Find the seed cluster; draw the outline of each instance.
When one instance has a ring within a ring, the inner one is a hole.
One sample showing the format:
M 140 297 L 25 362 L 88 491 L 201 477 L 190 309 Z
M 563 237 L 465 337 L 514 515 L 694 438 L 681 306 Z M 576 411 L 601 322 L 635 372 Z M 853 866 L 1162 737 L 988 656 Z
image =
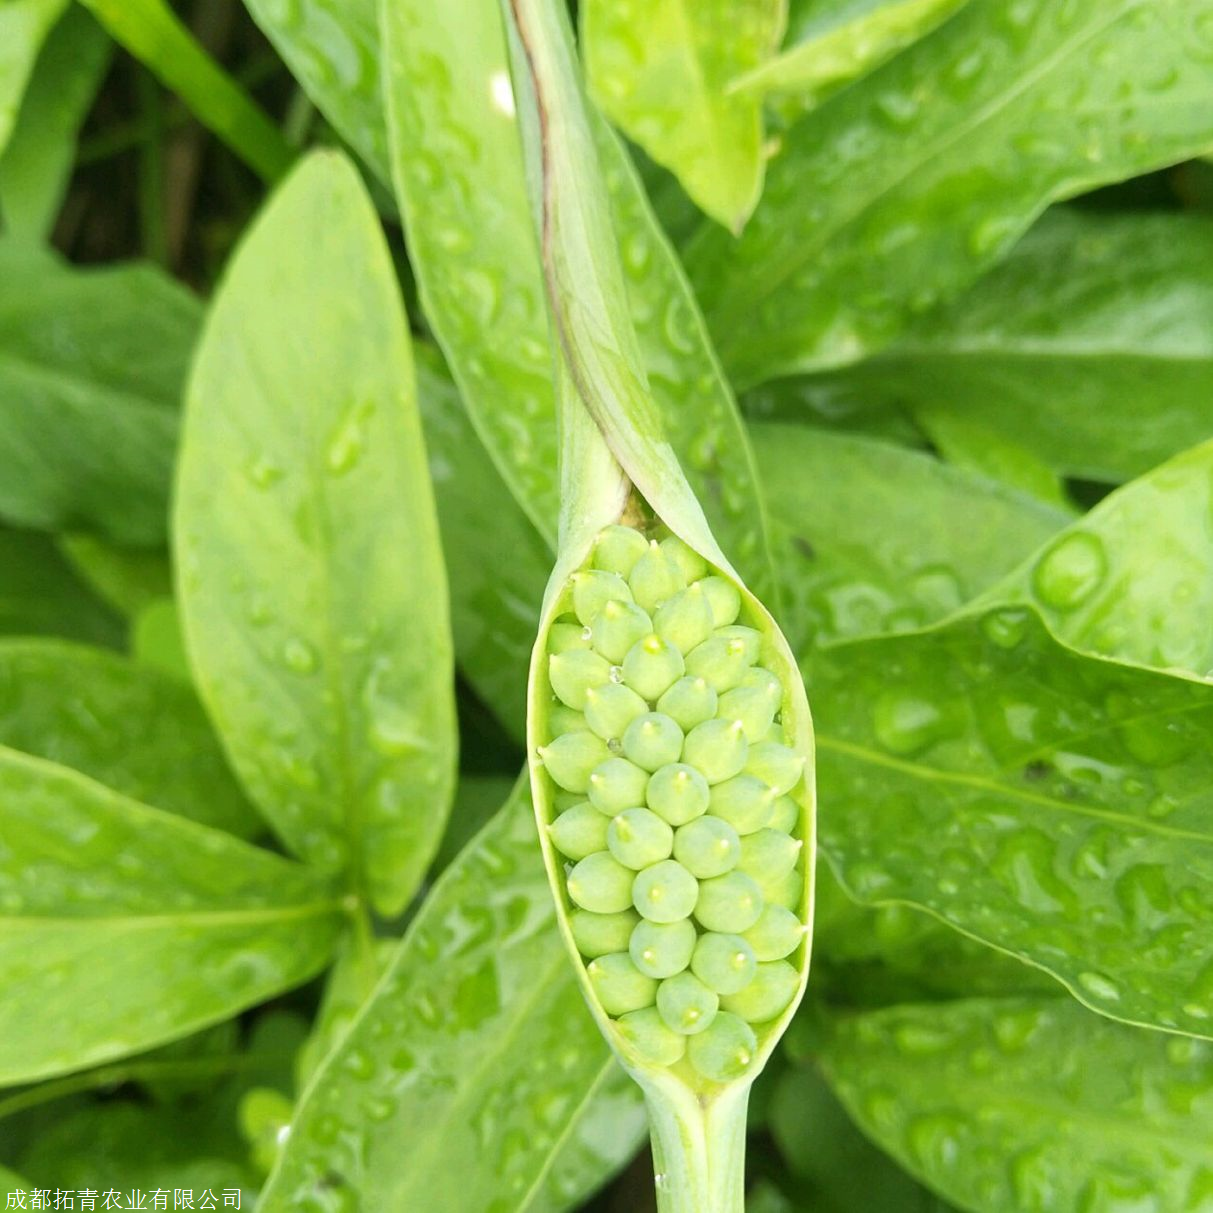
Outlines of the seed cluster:
M 804 882 L 800 856 L 800 809 L 790 794 L 801 781 L 803 762 L 784 742 L 781 680 L 763 664 L 762 633 L 740 623 L 740 592 L 676 536 L 649 540 L 640 530 L 612 525 L 598 535 L 589 566 L 571 577 L 571 610 L 550 628 L 548 676 L 554 696 L 549 743 L 539 748 L 542 762 L 557 787 L 558 815 L 548 828 L 553 844 L 565 858 L 572 931 L 599 1002 L 637 1053 L 651 1064 L 673 1065 L 686 1057 L 702 1076 L 723 1083 L 744 1074 L 758 1048 L 753 1025 L 776 1019 L 795 995 L 799 975 L 788 959 L 805 935 L 798 914 Z

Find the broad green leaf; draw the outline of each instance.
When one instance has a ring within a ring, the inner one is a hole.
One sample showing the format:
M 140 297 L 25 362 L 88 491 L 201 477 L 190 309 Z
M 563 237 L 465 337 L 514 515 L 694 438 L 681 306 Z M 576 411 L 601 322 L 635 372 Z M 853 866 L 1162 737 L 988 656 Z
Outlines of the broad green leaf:
M 1029 607 L 1012 607 L 961 617 L 927 632 L 847 644 L 822 652 L 813 662 L 812 689 L 819 714 L 828 725 L 818 737 L 822 803 L 833 806 L 822 822 L 822 848 L 849 893 L 867 903 L 903 902 L 926 909 L 966 933 L 1050 972 L 1090 1008 L 1126 1021 L 1213 1037 L 1213 764 L 1206 738 L 1213 721 L 1213 687 L 1084 657 L 1055 643 Z
M 376 216 L 354 168 L 336 153 L 316 153 L 300 166 L 262 212 L 237 252 L 212 307 L 190 381 L 176 496 L 175 547 L 187 644 L 199 686 L 240 779 L 292 851 L 327 869 L 348 867 L 355 887 L 387 915 L 399 912 L 416 889 L 441 837 L 454 777 L 455 735 L 452 658 L 445 576 L 420 427 L 407 326 L 391 260 Z
M 625 0 L 590 0 L 581 7 L 583 53 L 589 91 L 602 112 L 656 161 L 670 169 L 701 208 L 729 230 L 740 232 L 761 195 L 765 159 L 761 97 L 728 92 L 729 82 L 763 63 L 780 43 L 786 18 L 786 0 L 653 0 L 638 3 Z
M 969 0 L 890 0 L 886 3 L 855 5 L 843 4 L 839 20 L 801 40 L 732 81 L 729 89 L 730 95 L 777 99 L 777 109 L 789 121 L 815 108 L 845 86 L 865 76 L 926 35 L 959 10 Z
M 151 601 L 132 619 L 129 642 L 131 654 L 137 662 L 158 670 L 185 685 L 192 685 L 193 678 L 183 632 L 181 613 L 174 599 L 167 597 Z
M 141 546 L 164 542 L 167 498 L 178 425 L 178 402 L 202 311 L 193 295 L 149 265 L 130 265 L 97 269 L 74 269 L 46 255 L 34 255 L 10 241 L 0 241 L 0 466 L 0 516 L 29 528 L 96 530 L 118 543 Z
M 864 1132 L 914 1174 L 962 1208 L 982 1213 L 1053 1213 L 1060 1210 L 1130 1210 L 1199 1213 L 1213 1197 L 1213 1142 L 1207 1128 L 1213 1112 L 1213 1044 L 1135 1030 L 1100 1020 L 1065 999 L 977 1000 L 909 1007 L 836 1018 L 819 1058 L 829 1081 Z
M 644 1120 L 638 1092 L 618 1085 L 623 1079 L 587 1010 L 559 939 L 528 797 L 523 787 L 442 876 L 420 911 L 373 996 L 304 1092 L 283 1153 L 261 1199 L 260 1213 L 299 1209 L 321 1199 L 364 1209 L 424 1209 L 429 1213 L 457 1213 L 491 1207 L 505 1213 L 566 1208 L 629 1158 L 642 1137 Z M 558 1175 L 567 1187 L 564 1205 L 551 1201 L 549 1185 Z
M 907 412 L 891 401 L 873 406 L 851 396 L 836 399 L 833 393 L 816 391 L 817 377 L 793 377 L 773 380 L 754 386 L 741 395 L 739 402 L 745 416 L 752 420 L 783 421 L 914 448 L 926 448 L 928 444 L 920 426 L 913 421 Z
M 1082 652 L 1205 679 L 1213 678 L 1213 490 L 1213 442 L 1206 442 L 1112 493 L 988 593 L 989 601 L 1031 603 L 1061 642 Z
M 1049 213 L 1001 265 L 953 304 L 916 322 L 902 339 L 872 359 L 844 369 L 795 381 L 805 404 L 849 413 L 881 410 L 896 402 L 917 412 L 930 431 L 966 423 L 1026 449 L 1061 474 L 1111 482 L 1135 476 L 1210 435 L 1209 383 L 1213 360 L 1213 220 L 1202 216 L 1161 213 L 1114 214 L 1059 208 Z
M 0 7 L 0 152 L 7 145 L 16 122 L 19 108 L 39 51 L 50 30 L 63 12 L 69 0 L 6 0 Z
M 50 640 L 0 640 L 0 744 L 74 769 L 124 795 L 240 837 L 253 837 L 262 826 L 229 772 L 221 750 L 193 693 L 174 679 L 118 655 L 80 645 Z
M 0 1195 L 7 1196 L 11 1193 L 27 1193 L 33 1185 L 6 1167 L 0 1164 Z
M 480 831 L 509 796 L 514 781 L 506 776 L 496 775 L 473 775 L 464 773 L 460 776 L 449 822 L 435 865 L 438 870 L 450 865 L 474 835 Z
M 342 917 L 339 903 L 314 873 L 227 835 L 137 803 L 61 766 L 0 748 L 0 795 L 6 808 L 0 822 L 0 974 L 8 996 L 0 1006 L 0 1084 L 20 1082 L 93 1065 L 172 1039 L 233 1015 L 309 978 L 327 962 Z
M 0 635 L 59 635 L 82 641 L 116 647 L 121 643 L 122 633 L 119 619 L 94 596 L 63 559 L 51 538 L 40 533 L 15 530 L 0 525 Z
M 0 160 L 0 224 L 7 236 L 35 242 L 48 238 L 65 193 L 74 158 L 77 134 L 111 58 L 112 42 L 84 8 L 72 5 L 49 34 L 25 94 L 17 123 Z
M 688 252 L 689 267 L 726 366 L 739 385 L 797 371 L 850 363 L 886 344 L 924 310 L 959 293 L 1011 247 L 1050 202 L 1187 158 L 1213 145 L 1213 113 L 1206 101 L 1213 52 L 1213 0 L 972 0 L 954 18 L 865 80 L 840 94 L 786 134 L 783 152 L 769 167 L 763 202 L 740 241 L 706 227 Z
M 909 630 L 941 619 L 990 586 L 1065 525 L 1072 516 L 920 453 L 877 442 L 803 427 L 762 423 L 750 428 L 770 511 L 786 608 L 785 629 L 795 652 L 803 654 L 810 646 L 867 634 Z
M 151 549 L 136 549 L 117 547 L 93 535 L 75 534 L 58 537 L 58 546 L 76 571 L 101 598 L 124 616 L 133 617 L 154 601 L 172 595 L 172 579 L 167 552 Z

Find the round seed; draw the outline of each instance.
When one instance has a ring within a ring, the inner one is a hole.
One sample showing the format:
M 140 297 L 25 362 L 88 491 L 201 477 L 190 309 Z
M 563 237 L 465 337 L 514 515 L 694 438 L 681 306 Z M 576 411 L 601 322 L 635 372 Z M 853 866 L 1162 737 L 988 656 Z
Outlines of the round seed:
M 634 603 L 613 600 L 606 602 L 591 624 L 592 644 L 595 651 L 613 664 L 621 662 L 631 647 L 640 640 L 653 632 L 653 622 L 647 612 Z
M 718 707 L 718 697 L 716 691 L 703 679 L 681 677 L 660 698 L 657 703 L 658 710 L 674 719 L 685 732 L 714 717 Z
M 717 784 L 711 790 L 709 812 L 729 822 L 737 831 L 739 835 L 751 834 L 767 825 L 771 816 L 776 797 L 774 790 L 752 775 L 740 774 Z
M 618 525 L 605 527 L 598 535 L 594 543 L 592 562 L 595 568 L 616 574 L 627 579 L 639 557 L 646 552 L 648 545 L 643 535 L 635 529 Z
M 574 910 L 570 916 L 570 925 L 573 937 L 580 953 L 587 958 L 592 958 L 613 952 L 627 951 L 632 932 L 640 919 L 634 909 L 630 908 L 620 912 L 605 914 L 582 910 Z
M 686 587 L 686 581 L 679 563 L 654 540 L 635 563 L 627 580 L 636 602 L 650 612 Z
M 671 717 L 661 713 L 647 713 L 636 718 L 628 727 L 622 737 L 623 753 L 632 762 L 647 771 L 653 772 L 659 768 L 676 762 L 681 755 L 684 738 L 683 731 Z
M 623 658 L 622 673 L 624 683 L 647 701 L 656 701 L 684 672 L 684 663 L 682 655 L 676 648 L 653 633 L 634 645 Z
M 627 952 L 603 955 L 590 962 L 587 972 L 596 997 L 608 1015 L 619 1016 L 653 1005 L 658 989 L 657 981 L 641 973 L 632 962 Z
M 561 735 L 548 745 L 539 749 L 540 758 L 551 777 L 559 786 L 569 791 L 583 793 L 589 786 L 592 771 L 610 755 L 604 741 L 586 730 Z
M 794 869 L 778 879 L 759 881 L 765 903 L 779 905 L 795 912 L 799 912 L 804 896 L 804 873 L 799 869 Z
M 586 730 L 588 726 L 585 715 L 570 708 L 556 700 L 550 710 L 549 719 L 549 727 L 553 736 L 558 736 L 566 733 Z M 592 690 L 586 694 L 592 694 Z
M 741 841 L 741 859 L 737 867 L 761 882 L 776 882 L 796 866 L 802 847 L 801 842 L 777 830 L 765 828 L 743 837 Z
M 717 637 L 730 641 L 741 641 L 744 646 L 744 651 L 747 667 L 752 667 L 758 662 L 761 651 L 761 633 L 754 628 L 738 625 L 718 627 L 714 632 Z
M 699 584 L 695 583 L 662 604 L 657 610 L 654 617 L 653 629 L 656 633 L 686 654 L 709 638 L 712 633 L 712 614 L 707 598 Z
M 750 748 L 745 769 L 776 789 L 778 795 L 783 795 L 791 791 L 799 781 L 804 767 L 804 759 L 788 747 L 777 742 L 765 741 Z
M 691 961 L 691 970 L 704 984 L 720 995 L 733 994 L 744 988 L 753 977 L 756 966 L 756 956 L 750 944 L 739 935 L 709 932 L 699 937 Z
M 603 753 L 607 755 L 605 760 L 596 765 L 588 775 L 586 785 L 590 802 L 601 812 L 613 817 L 625 809 L 645 804 L 645 791 L 648 780 L 647 773 L 624 758 L 610 756 L 604 743 L 597 738 L 603 746 Z
M 599 570 L 585 570 L 572 575 L 574 612 L 581 624 L 589 626 L 608 601 L 630 602 L 634 598 L 627 582 L 617 574 Z
M 669 825 L 648 808 L 630 808 L 616 816 L 607 823 L 607 845 L 612 855 L 625 866 L 634 870 L 641 870 L 669 857 L 672 853 L 673 831 Z M 591 811 L 605 822 L 605 818 L 590 807 Z
M 790 834 L 796 832 L 800 821 L 800 806 L 788 796 L 784 796 L 777 799 L 774 804 L 771 817 L 768 823 L 769 827 Z
M 739 722 L 714 719 L 698 725 L 687 734 L 683 752 L 683 761 L 699 770 L 710 785 L 722 782 L 738 774 L 744 766 L 748 748 L 744 735 L 744 726 Z
M 722 819 L 712 816 L 703 816 L 682 826 L 674 833 L 673 856 L 698 879 L 706 879 L 725 874 L 737 865 L 741 852 L 740 839 L 732 826 Z
M 590 635 L 585 627 L 579 623 L 556 622 L 551 626 L 548 638 L 548 653 L 554 655 L 572 650 L 585 650 L 590 648 Z
M 605 740 L 621 737 L 629 724 L 648 709 L 646 702 L 631 689 L 613 682 L 609 682 L 603 686 L 587 689 L 584 719 L 591 730 Z
M 556 655 L 550 658 L 548 672 L 552 690 L 565 705 L 577 711 L 584 711 L 587 688 L 604 686 L 610 679 L 610 664 L 598 654 L 588 649 L 573 649 Z
M 754 1032 L 742 1018 L 726 1011 L 719 1011 L 707 1030 L 689 1038 L 688 1049 L 691 1063 L 699 1073 L 710 1080 L 722 1083 L 730 1082 L 745 1073 L 751 1064 L 757 1051 L 757 1042 Z
M 751 946 L 758 961 L 767 962 L 782 959 L 795 950 L 805 936 L 804 926 L 791 910 L 779 904 L 766 904 L 757 922 L 744 933 L 744 937 Z
M 693 1035 L 707 1029 L 718 1011 L 719 997 L 690 972 L 683 972 L 661 982 L 657 989 L 656 1004 L 663 1021 L 670 1029 L 683 1035 Z
M 761 741 L 769 731 L 780 702 L 778 694 L 772 696 L 769 691 L 758 687 L 741 685 L 730 690 L 719 697 L 717 714 L 721 719 L 742 721 L 747 741 L 752 743 Z
M 763 691 L 774 699 L 777 705 L 782 701 L 783 690 L 782 685 L 777 675 L 770 670 L 760 666 L 755 666 L 748 671 L 739 685 L 745 688 L 757 689 Z
M 582 802 L 565 810 L 547 828 L 553 843 L 562 854 L 573 860 L 580 860 L 591 854 L 606 849 L 609 823 L 606 817 L 587 802 Z
M 675 763 L 657 769 L 649 780 L 646 791 L 647 806 L 672 826 L 683 826 L 706 812 L 710 797 L 710 789 L 704 777 L 694 768 L 685 764 Z
M 723 627 L 733 625 L 740 614 L 740 594 L 736 587 L 722 577 L 712 576 L 703 579 L 700 583 L 712 609 L 714 627 Z
M 632 887 L 635 874 L 620 864 L 609 853 L 603 851 L 591 855 L 575 864 L 568 878 L 567 887 L 571 900 L 581 908 L 602 914 L 614 914 L 624 911 L 632 905 Z
M 665 1023 L 654 1006 L 624 1014 L 618 1021 L 617 1029 L 627 1047 L 636 1054 L 643 1064 L 671 1066 L 681 1059 L 685 1052 L 687 1038 L 682 1034 L 672 1031 Z
M 680 568 L 685 581 L 689 584 L 697 581 L 706 576 L 708 569 L 707 561 L 697 552 L 677 536 L 671 535 L 661 541 L 661 548 L 665 553 L 673 558 Z
M 743 990 L 722 999 L 723 1008 L 751 1023 L 764 1023 L 776 1018 L 784 1011 L 794 998 L 800 978 L 795 968 L 785 960 L 757 964 L 753 979 Z
M 674 860 L 663 860 L 636 875 L 632 887 L 632 903 L 642 916 L 652 922 L 669 923 L 688 917 L 695 909 L 700 885 L 689 872 Z M 621 871 L 628 871 L 619 865 Z
M 749 876 L 735 870 L 720 876 L 700 882 L 698 899 L 694 910 L 695 916 L 705 930 L 731 934 L 740 934 L 753 926 L 760 916 L 763 906 L 761 887 Z
M 638 970 L 654 979 L 665 979 L 685 970 L 689 965 L 696 946 L 697 934 L 691 919 L 686 918 L 670 923 L 658 923 L 642 921 L 636 926 L 630 938 L 628 951 Z
M 739 685 L 752 663 L 747 657 L 748 647 L 745 640 L 735 637 L 731 638 L 716 633 L 688 653 L 685 660 L 686 673 L 694 677 L 702 677 L 720 694 Z

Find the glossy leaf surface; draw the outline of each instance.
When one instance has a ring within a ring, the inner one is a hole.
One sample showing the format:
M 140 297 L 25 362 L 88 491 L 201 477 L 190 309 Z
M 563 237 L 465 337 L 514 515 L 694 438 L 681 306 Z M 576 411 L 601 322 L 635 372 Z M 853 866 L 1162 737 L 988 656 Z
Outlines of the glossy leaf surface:
M 304 981 L 325 965 L 342 915 L 325 886 L 309 871 L 227 835 L 137 803 L 65 768 L 0 748 L 0 784 L 5 810 L 0 823 L 0 971 L 7 996 L 0 1008 L 0 1083 L 14 1083 L 97 1064 L 194 1031 Z
M 76 571 L 100 598 L 124 616 L 133 617 L 155 600 L 172 595 L 172 576 L 167 552 L 155 549 L 137 549 L 117 547 L 91 534 L 59 535 L 57 542 L 60 550 Z
M 1211 0 L 1114 0 L 1060 4 L 1050 0 L 974 0 L 944 26 L 856 86 L 840 94 L 786 135 L 783 152 L 769 168 L 763 202 L 739 242 L 707 229 L 688 252 L 690 271 L 733 382 L 746 384 L 799 370 L 847 364 L 891 341 L 915 315 L 961 291 L 1010 248 L 1049 202 L 1186 158 L 1213 145 L 1213 116 L 1205 100 L 1213 49 Z
M 415 890 L 440 840 L 453 782 L 455 744 L 452 657 L 444 570 L 420 427 L 406 322 L 381 228 L 353 167 L 334 154 L 316 153 L 297 170 L 264 210 L 236 256 L 212 309 L 191 380 L 176 500 L 175 537 L 186 638 L 200 688 L 240 778 L 275 828 L 297 853 L 328 870 L 349 865 L 354 883 L 384 912 L 397 913 Z
M 521 789 L 442 877 L 411 926 L 389 970 L 343 1040 L 313 1078 L 299 1106 L 284 1152 L 262 1198 L 262 1213 L 299 1209 L 314 1201 L 338 1199 L 350 1208 L 421 1208 L 441 1213 L 491 1207 L 502 1212 L 568 1207 L 628 1158 L 640 1141 L 644 1122 L 638 1093 L 625 1082 L 588 1012 L 559 939 L 528 797 Z M 561 1200 L 554 1199 L 550 1186 L 559 1180 Z

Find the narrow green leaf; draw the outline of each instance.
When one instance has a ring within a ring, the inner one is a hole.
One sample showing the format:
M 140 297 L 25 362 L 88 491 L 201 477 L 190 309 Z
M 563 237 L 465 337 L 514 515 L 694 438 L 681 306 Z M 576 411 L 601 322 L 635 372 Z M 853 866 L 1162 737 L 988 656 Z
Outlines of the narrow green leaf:
M 0 8 L 0 153 L 6 147 L 16 122 L 20 105 L 42 43 L 66 7 L 68 0 L 7 0 Z
M 1102 213 L 1059 208 L 1050 212 L 1007 258 L 954 304 L 916 322 L 902 339 L 877 356 L 855 366 L 797 381 L 806 404 L 850 412 L 875 411 L 898 401 L 915 410 L 929 429 L 968 422 L 1031 452 L 1061 474 L 1110 482 L 1131 478 L 1209 436 L 1208 386 L 1213 366 L 1213 220 L 1198 215 Z
M 32 254 L 10 241 L 0 241 L 0 460 L 7 472 L 0 481 L 0 515 L 21 526 L 99 531 L 119 543 L 141 546 L 164 542 L 165 512 L 178 424 L 177 403 L 202 311 L 188 291 L 148 265 L 130 265 L 100 269 L 73 269 L 46 254 Z
M 388 249 L 366 191 L 351 164 L 335 153 L 316 153 L 301 165 L 263 211 L 236 255 L 214 302 L 191 378 L 178 476 L 174 530 L 187 645 L 202 693 L 238 774 L 257 803 L 292 850 L 328 870 L 348 865 L 355 885 L 384 913 L 397 913 L 415 890 L 441 838 L 454 777 L 455 736 L 452 655 L 442 554 L 418 417 L 408 330 Z
M 1213 146 L 1213 112 L 1207 103 L 1213 0 L 971 0 L 952 20 L 862 82 L 841 93 L 787 134 L 782 154 L 770 166 L 764 200 L 739 242 L 706 227 L 688 252 L 688 265 L 727 368 L 739 385 L 801 370 L 848 364 L 892 340 L 916 314 L 959 293 L 1012 246 L 1049 202 L 1190 157 Z
M 8 996 L 0 1007 L 0 1084 L 26 1081 L 103 1062 L 197 1030 L 302 982 L 325 965 L 341 919 L 339 907 L 316 875 L 227 835 L 134 802 L 74 772 L 11 750 L 0 749 L 0 790 L 5 808 L 0 826 L 0 976 Z
M 591 0 L 581 8 L 583 50 L 589 91 L 602 112 L 659 163 L 670 169 L 701 208 L 731 231 L 740 232 L 761 195 L 765 159 L 761 97 L 727 92 L 730 81 L 761 64 L 778 47 L 786 20 L 786 0 L 656 0 L 641 4 L 609 0 Z
M 118 547 L 91 534 L 60 535 L 56 543 L 77 573 L 102 600 L 126 617 L 133 617 L 154 601 L 172 595 L 172 576 L 167 552 L 153 549 L 135 549 Z
M 458 1213 L 490 1206 L 505 1213 L 566 1208 L 630 1157 L 642 1138 L 644 1121 L 638 1093 L 628 1089 L 587 1011 L 558 935 L 528 797 L 521 784 L 508 804 L 447 870 L 425 902 L 376 992 L 304 1092 L 282 1155 L 261 1199 L 261 1213 L 298 1209 L 321 1199 L 367 1209 L 426 1209 L 428 1213 Z M 549 1186 L 557 1175 L 564 1186 L 562 1202 L 552 1201 Z
M 49 34 L 26 92 L 15 128 L 0 161 L 0 222 L 6 235 L 35 243 L 48 238 L 65 193 L 75 154 L 77 134 L 111 58 L 112 42 L 83 7 L 71 6 Z
M 837 1018 L 820 1055 L 827 1077 L 862 1130 L 919 1178 L 964 1208 L 989 1213 L 1031 1213 L 1058 1210 L 1164 1209 L 1197 1212 L 1213 1198 L 1213 1148 L 1207 1128 L 1213 1093 L 1213 1045 L 1138 1031 L 1098 1020 L 1070 1002 L 1056 999 L 976 1000 L 908 1007 Z
M 245 838 L 256 835 L 261 825 L 230 773 L 205 716 L 191 691 L 174 679 L 112 653 L 60 641 L 42 640 L 0 640 L 0 744 L 72 768 L 127 796 Z
M 1213 687 L 1079 656 L 1053 641 L 1030 607 L 1012 607 L 964 617 L 920 634 L 845 644 L 815 658 L 812 692 L 829 729 L 818 737 L 822 802 L 834 807 L 822 822 L 822 847 L 849 892 L 866 903 L 903 902 L 925 908 L 957 928 L 1051 973 L 1085 1004 L 1113 1018 L 1213 1037 L 1213 784 L 1207 734 L 1213 720 Z

